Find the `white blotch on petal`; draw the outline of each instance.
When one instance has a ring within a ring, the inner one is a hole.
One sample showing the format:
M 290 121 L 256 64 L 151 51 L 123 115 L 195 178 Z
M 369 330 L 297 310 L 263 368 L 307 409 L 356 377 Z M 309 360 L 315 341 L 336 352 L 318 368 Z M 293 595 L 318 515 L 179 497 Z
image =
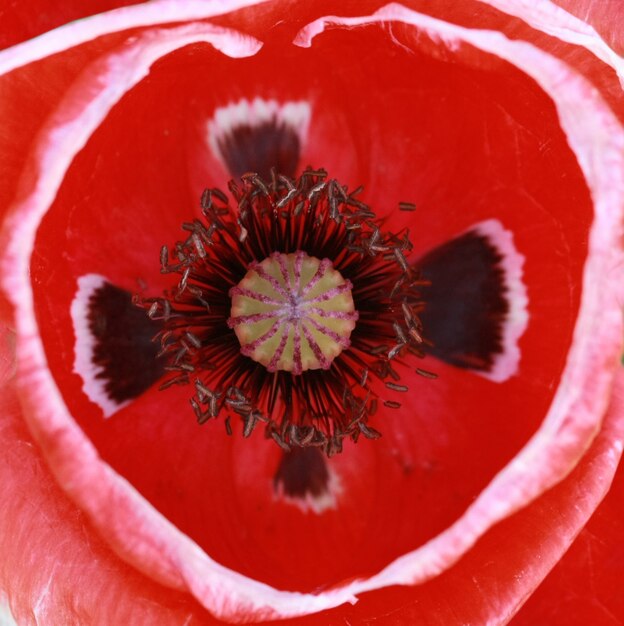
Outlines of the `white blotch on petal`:
M 272 122 L 277 128 L 287 126 L 298 136 L 300 144 L 304 145 L 307 136 L 311 115 L 311 108 L 309 103 L 305 101 L 292 101 L 281 103 L 275 100 L 266 100 L 258 97 L 251 101 L 244 99 L 216 109 L 214 114 L 207 124 L 209 146 L 217 159 L 227 168 L 227 164 L 220 148 L 233 133 L 237 127 L 245 126 L 258 127 Z
M 281 500 L 297 508 L 304 513 L 312 513 L 319 515 L 326 511 L 336 509 L 339 497 L 342 492 L 342 485 L 340 480 L 333 469 L 327 466 L 328 478 L 326 489 L 320 494 L 316 496 L 308 492 L 304 497 L 295 497 L 284 494 L 283 484 L 279 483 L 274 496 L 276 500 Z
M 509 310 L 501 327 L 501 338 L 502 352 L 495 355 L 493 365 L 489 371 L 481 371 L 475 370 L 475 372 L 495 382 L 503 382 L 518 372 L 521 353 L 518 343 L 526 328 L 529 320 L 527 288 L 523 280 L 523 269 L 525 257 L 516 250 L 512 232 L 504 228 L 500 221 L 492 219 L 480 223 L 471 229 L 488 240 L 501 256 L 500 266 L 503 272 L 504 296 L 508 303 Z
M 71 305 L 70 310 L 75 336 L 75 357 L 73 371 L 81 377 L 83 381 L 82 389 L 89 399 L 100 407 L 105 417 L 109 417 L 125 406 L 128 402 L 119 403 L 110 398 L 105 389 L 106 378 L 102 376 L 104 372 L 103 368 L 94 362 L 94 352 L 96 345 L 96 340 L 91 330 L 89 318 L 89 302 L 93 294 L 109 282 L 103 276 L 96 274 L 85 274 L 78 279 L 78 289 Z

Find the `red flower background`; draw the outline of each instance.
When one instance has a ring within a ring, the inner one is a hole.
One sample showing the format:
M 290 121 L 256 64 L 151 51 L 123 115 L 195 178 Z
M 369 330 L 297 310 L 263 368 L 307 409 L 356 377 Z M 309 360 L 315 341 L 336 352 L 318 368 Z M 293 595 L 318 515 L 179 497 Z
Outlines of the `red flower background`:
M 329 31 L 312 44 L 317 55 L 306 57 L 300 49 L 284 54 L 300 28 L 322 15 L 366 15 L 379 8 L 378 2 L 300 5 L 293 3 L 269 3 L 218 16 L 212 22 L 249 34 L 266 43 L 263 52 L 244 60 L 229 59 L 213 64 L 219 53 L 174 52 L 114 110 L 70 168 L 55 208 L 41 227 L 31 269 L 39 318 L 61 319 L 71 303 L 77 271 L 67 257 L 128 284 L 128 260 L 113 259 L 81 247 L 122 217 L 130 194 L 139 199 L 158 174 L 176 162 L 180 185 L 167 196 L 149 196 L 151 214 L 159 216 L 150 249 L 176 236 L 184 211 L 168 216 L 169 206 L 192 206 L 214 163 L 179 166 L 197 146 L 185 137 L 183 149 L 157 130 L 178 116 L 175 107 L 189 101 L 196 120 L 234 97 L 253 98 L 261 88 L 294 100 L 313 86 L 319 92 L 318 117 L 303 158 L 354 184 L 365 183 L 371 205 L 394 205 L 401 200 L 415 200 L 419 207 L 417 244 L 423 252 L 488 215 L 478 203 L 494 205 L 502 222 L 513 225 L 518 248 L 541 247 L 539 256 L 525 267 L 534 317 L 523 341 L 523 367 L 542 376 L 542 385 L 520 378 L 497 391 L 488 382 L 460 376 L 441 365 L 443 387 L 418 389 L 426 406 L 437 403 L 449 386 L 439 424 L 462 446 L 462 459 L 449 463 L 456 452 L 431 433 L 422 432 L 423 446 L 436 444 L 449 474 L 436 477 L 436 484 L 458 485 L 454 493 L 423 490 L 422 498 L 399 506 L 382 496 L 366 499 L 366 484 L 359 486 L 348 509 L 357 539 L 345 532 L 339 545 L 300 547 L 281 545 L 275 529 L 267 530 L 272 512 L 258 513 L 263 495 L 253 488 L 233 493 L 231 510 L 209 522 L 210 508 L 186 519 L 175 505 L 175 484 L 154 485 L 119 442 L 146 436 L 142 421 L 113 431 L 80 396 L 80 385 L 67 372 L 67 356 L 47 354 L 50 367 L 74 414 L 106 460 L 151 499 L 155 506 L 224 565 L 278 587 L 307 591 L 351 577 L 369 575 L 446 528 L 535 432 L 553 397 L 543 387 L 560 375 L 581 295 L 579 288 L 591 214 L 589 193 L 547 96 L 520 72 L 472 49 L 462 52 L 461 72 L 448 63 L 450 52 L 434 40 L 417 39 L 432 96 L 415 101 L 405 85 L 412 68 L 411 54 L 385 56 L 387 30 Z M 413 623 L 425 624 L 504 623 L 531 596 L 513 620 L 518 624 L 617 624 L 624 620 L 624 606 L 618 592 L 618 566 L 622 562 L 621 473 L 588 525 L 584 525 L 609 485 L 621 439 L 620 382 L 616 384 L 599 432 L 569 476 L 529 505 L 492 527 L 459 561 L 431 580 L 413 587 L 390 587 L 362 594 L 358 603 L 295 619 L 300 624 Z M 18 623 L 212 623 L 216 621 L 187 593 L 173 589 L 166 570 L 140 572 L 115 554 L 136 564 L 132 549 L 96 531 L 56 483 L 24 421 L 14 385 L 14 334 L 4 333 L 0 478 L 5 496 L 0 508 L 0 587 L 6 590 Z M 615 3 L 558 3 L 596 29 L 611 49 L 579 34 L 578 24 L 544 34 L 538 25 L 553 24 L 552 12 L 534 12 L 532 26 L 480 2 L 404 3 L 461 26 L 501 31 L 513 39 L 528 41 L 562 59 L 594 83 L 620 120 L 624 120 L 624 101 L 616 72 L 605 61 L 617 64 L 624 13 Z M 75 80 L 90 63 L 126 42 L 128 32 L 110 34 L 22 68 L 5 77 L 2 119 L 10 121 L 0 139 L 4 175 L 0 188 L 3 209 L 29 192 L 32 141 Z M 67 3 L 52 15 L 44 2 L 1 12 L 3 46 L 12 45 L 85 15 L 81 3 Z M 461 136 L 467 146 L 480 144 L 485 133 L 492 141 L 491 151 L 503 158 L 513 137 L 523 163 L 468 182 L 474 170 L 463 162 L 487 157 L 457 153 L 458 144 L 444 138 Z M 131 118 L 147 136 L 158 137 L 145 167 L 128 167 L 145 157 L 145 145 L 121 155 L 110 141 L 126 131 Z M 393 484 L 393 475 L 377 464 L 395 465 L 395 460 L 357 449 L 360 472 L 379 481 L 379 493 Z M 421 136 L 416 147 L 394 145 L 410 115 L 449 132 Z M 232 550 L 218 526 L 229 514 L 232 536 L 245 536 L 244 520 L 255 520 L 261 526 Z M 468 429 L 454 421 L 465 402 L 478 399 L 483 418 Z M 44 345 L 71 346 L 71 329 L 48 327 L 41 330 Z M 194 496 L 216 493 L 222 477 L 217 472 L 189 486 Z M 399 164 L 418 159 L 422 145 L 433 155 L 429 166 L 406 177 Z M 82 203 L 87 189 L 100 212 L 66 218 L 67 207 Z M 545 229 L 529 227 L 545 217 L 539 203 L 558 209 L 557 226 Z M 400 50 L 415 44 L 409 30 L 396 24 L 390 32 Z M 129 238 L 129 254 L 140 276 L 150 276 L 150 255 L 134 254 Z M 342 67 L 353 74 L 351 93 L 341 93 L 332 77 Z M 58 239 L 68 223 L 81 235 L 68 241 L 65 258 L 58 249 Z M 265 543 L 275 560 L 264 565 L 251 553 L 254 542 Z M 439 204 L 460 206 L 442 221 L 426 221 Z M 443 168 L 467 184 L 440 188 Z M 398 164 L 364 160 L 369 153 L 400 156 Z M 166 455 L 173 465 L 181 460 L 155 440 L 153 456 Z M 3 325 L 13 329 L 12 305 L 2 300 Z M 416 533 L 393 523 L 395 517 L 418 520 Z M 356 522 L 373 510 L 375 520 L 363 535 Z M 140 409 L 147 415 L 163 398 L 146 396 Z M 283 532 L 301 519 L 281 509 Z M 383 434 L 390 438 L 407 427 L 389 420 Z M 125 3 L 100 2 L 88 12 L 109 10 Z M 159 94 L 173 83 L 178 96 L 159 101 Z M 107 178 L 125 182 L 118 190 L 97 180 Z M 302 523 L 301 542 L 318 530 Z M 526 188 L 512 187 L 521 166 Z M 229 463 L 231 459 L 214 447 L 215 459 Z M 354 58 L 353 47 L 376 53 Z M 378 542 L 376 557 L 369 557 L 368 543 Z M 245 455 L 242 442 L 233 441 L 234 453 Z M 502 404 L 515 419 L 498 418 Z M 440 513 L 422 520 L 418 509 Z M 514 3 L 498 2 L 499 8 L 513 12 Z M 394 541 L 382 541 L 384 532 L 398 533 Z M 493 177 L 501 183 L 498 193 L 490 187 Z M 348 476 L 348 460 L 336 460 Z M 215 494 L 221 503 L 229 501 L 227 493 Z M 135 218 L 133 238 L 143 225 Z M 193 437 L 192 418 L 184 437 Z M 193 136 L 193 118 L 184 132 Z M 370 112 L 388 109 L 381 119 Z M 339 141 L 346 127 L 350 141 Z M 360 132 L 366 123 L 377 132 Z M 184 392 L 173 401 L 186 404 Z

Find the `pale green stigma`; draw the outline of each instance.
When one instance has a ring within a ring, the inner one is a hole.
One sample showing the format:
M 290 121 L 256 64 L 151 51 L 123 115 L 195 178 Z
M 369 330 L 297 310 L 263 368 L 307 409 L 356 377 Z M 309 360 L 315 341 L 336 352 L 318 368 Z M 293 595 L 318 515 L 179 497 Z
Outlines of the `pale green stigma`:
M 329 259 L 320 260 L 301 251 L 287 254 L 276 252 L 259 263 L 254 262 L 238 285 L 230 290 L 231 310 L 228 326 L 234 329 L 241 346 L 241 353 L 266 367 L 268 371 L 284 370 L 297 375 L 307 370 L 329 369 L 333 361 L 350 343 L 350 336 L 358 318 L 352 295 L 352 284 L 335 269 Z

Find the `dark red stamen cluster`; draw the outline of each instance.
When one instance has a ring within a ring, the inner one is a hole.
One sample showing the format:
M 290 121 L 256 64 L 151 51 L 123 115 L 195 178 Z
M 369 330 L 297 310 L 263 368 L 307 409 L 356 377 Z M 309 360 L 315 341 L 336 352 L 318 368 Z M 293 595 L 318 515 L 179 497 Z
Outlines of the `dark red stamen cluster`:
M 216 189 L 205 190 L 201 200 L 203 218 L 183 225 L 189 236 L 170 250 L 163 246 L 161 253 L 161 272 L 181 275 L 177 286 L 161 298 L 143 300 L 151 318 L 162 320 L 163 329 L 157 336 L 171 376 L 160 387 L 193 383 L 196 393 L 190 401 L 199 423 L 224 415 L 227 433 L 232 433 L 231 418 L 236 414 L 242 419 L 244 436 L 248 436 L 260 422 L 268 435 L 287 451 L 292 446 L 317 446 L 329 455 L 341 451 L 344 439 L 376 438 L 381 435 L 367 423 L 380 403 L 391 409 L 401 406 L 397 399 L 381 399 L 371 386 L 372 378 L 382 379 L 392 398 L 407 391 L 392 363 L 410 356 L 423 357 L 423 337 L 418 314 L 422 307 L 418 290 L 424 281 L 406 260 L 411 248 L 407 232 L 396 234 L 382 232 L 372 210 L 357 198 L 362 188 L 350 192 L 322 170 L 307 170 L 296 180 L 273 173 L 269 181 L 251 173 L 243 176 L 240 183 L 230 182 L 229 191 L 237 203 L 233 208 L 226 194 Z M 330 259 L 335 269 L 353 285 L 352 293 L 358 320 L 351 336 L 351 346 L 338 355 L 327 370 L 309 370 L 300 374 L 271 370 L 243 355 L 236 334 L 228 325 L 231 307 L 230 290 L 238 284 L 252 266 L 276 252 L 287 254 L 300 251 L 319 259 Z M 430 377 L 429 373 L 419 368 L 417 372 Z

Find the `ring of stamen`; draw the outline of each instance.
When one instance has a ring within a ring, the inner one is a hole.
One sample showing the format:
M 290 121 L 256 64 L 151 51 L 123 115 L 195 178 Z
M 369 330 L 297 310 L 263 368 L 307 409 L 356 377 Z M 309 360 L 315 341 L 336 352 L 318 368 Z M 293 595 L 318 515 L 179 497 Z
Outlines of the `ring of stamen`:
M 253 262 L 244 278 L 230 290 L 231 310 L 228 326 L 234 329 L 241 346 L 241 353 L 264 365 L 270 373 L 281 370 L 297 375 L 308 370 L 329 369 L 335 357 L 350 345 L 350 336 L 358 318 L 351 291 L 353 285 L 334 269 L 329 259 L 320 260 L 301 251 L 287 254 L 276 252 L 259 263 Z
M 272 171 L 269 181 L 251 172 L 228 184 L 234 205 L 220 189 L 206 189 L 201 197 L 202 218 L 182 225 L 188 238 L 160 251 L 161 272 L 179 274 L 179 284 L 160 297 L 140 301 L 152 319 L 162 320 L 163 328 L 157 335 L 168 376 L 160 389 L 193 383 L 196 393 L 189 401 L 200 425 L 224 415 L 226 433 L 233 434 L 231 420 L 240 415 L 244 437 L 249 437 L 258 425 L 286 452 L 294 446 L 317 447 L 330 457 L 343 449 L 343 440 L 377 439 L 381 432 L 368 424 L 380 407 L 395 409 L 402 407 L 394 394 L 407 392 L 395 363 L 424 357 L 425 340 L 419 316 L 423 306 L 419 288 L 427 283 L 407 258 L 412 249 L 407 230 L 396 233 L 382 231 L 374 211 L 359 199 L 362 187 L 351 191 L 321 170 L 307 169 L 295 180 Z M 307 305 L 305 325 L 300 323 L 302 300 L 293 302 L 281 292 L 298 294 L 295 276 L 298 265 L 314 264 L 312 273 L 336 277 L 325 286 L 330 295 L 313 294 L 320 302 Z M 351 293 L 352 305 L 328 311 L 327 305 L 337 293 L 333 289 Z M 276 344 L 256 361 L 244 353 L 255 354 L 261 338 L 271 331 Z M 313 358 L 304 372 L 304 358 L 295 357 L 295 337 L 301 346 L 309 345 Z M 265 308 L 237 310 L 244 297 L 266 304 Z M 265 329 L 247 337 L 242 335 L 254 329 L 253 314 L 264 318 Z M 301 332 L 291 334 L 284 336 L 285 325 L 295 325 Z M 320 340 L 309 341 L 318 331 L 317 325 L 323 325 Z M 383 390 L 371 383 L 375 378 L 386 384 Z M 435 377 L 427 371 L 415 368 L 422 376 Z M 275 318 L 275 309 L 285 309 L 281 318 Z M 345 323 L 333 328 L 334 319 Z

